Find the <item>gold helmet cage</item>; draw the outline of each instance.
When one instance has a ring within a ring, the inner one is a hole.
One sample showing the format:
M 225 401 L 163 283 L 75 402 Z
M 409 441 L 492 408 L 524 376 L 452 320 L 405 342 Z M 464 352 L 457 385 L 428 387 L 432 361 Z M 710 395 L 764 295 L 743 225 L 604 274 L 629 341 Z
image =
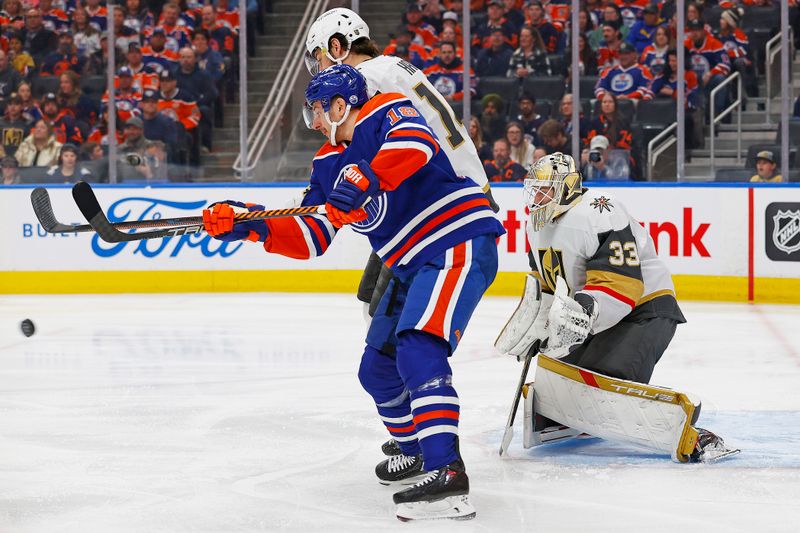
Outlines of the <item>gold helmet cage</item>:
M 524 191 L 526 204 L 529 210 L 533 231 L 539 231 L 548 223 L 565 212 L 579 201 L 582 193 L 582 180 L 572 157 L 561 152 L 557 152 L 541 158 L 531 167 L 524 182 Z

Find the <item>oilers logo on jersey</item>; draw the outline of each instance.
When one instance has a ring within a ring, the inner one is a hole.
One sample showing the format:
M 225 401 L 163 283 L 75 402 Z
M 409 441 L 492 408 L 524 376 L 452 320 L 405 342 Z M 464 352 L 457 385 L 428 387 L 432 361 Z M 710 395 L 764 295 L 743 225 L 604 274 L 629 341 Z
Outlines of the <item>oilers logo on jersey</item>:
M 614 92 L 623 93 L 629 90 L 633 86 L 634 82 L 633 76 L 626 72 L 621 72 L 616 74 L 611 81 L 611 87 Z

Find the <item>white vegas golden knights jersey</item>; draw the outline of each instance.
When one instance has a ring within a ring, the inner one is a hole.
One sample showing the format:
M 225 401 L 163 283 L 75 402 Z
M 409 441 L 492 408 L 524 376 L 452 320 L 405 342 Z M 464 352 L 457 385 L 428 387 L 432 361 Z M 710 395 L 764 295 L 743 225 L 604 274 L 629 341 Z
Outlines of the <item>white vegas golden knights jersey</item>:
M 546 292 L 554 292 L 557 276 L 564 276 L 572 296 L 577 292 L 589 294 L 596 300 L 599 312 L 591 333 L 596 334 L 613 326 L 639 306 L 661 296 L 674 297 L 674 286 L 669 271 L 657 255 L 650 235 L 609 192 L 591 189 L 585 191 L 580 201 L 565 213 L 536 233 L 528 228 L 528 237 L 536 267 Z
M 488 180 L 476 149 L 465 127 L 454 115 L 452 109 L 427 78 L 421 70 L 401 58 L 382 55 L 363 62 L 356 67 L 366 78 L 370 97 L 378 93 L 400 92 L 409 98 L 434 132 L 457 175 L 471 178 L 486 192 L 488 188 Z

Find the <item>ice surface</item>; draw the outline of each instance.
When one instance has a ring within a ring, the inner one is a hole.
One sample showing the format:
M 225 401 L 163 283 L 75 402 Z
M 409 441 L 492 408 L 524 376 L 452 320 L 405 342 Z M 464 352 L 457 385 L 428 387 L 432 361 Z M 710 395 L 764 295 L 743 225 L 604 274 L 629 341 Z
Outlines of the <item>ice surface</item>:
M 558 531 L 799 531 L 800 514 L 800 307 L 684 303 L 687 319 L 655 372 L 652 382 L 697 394 L 703 399 L 702 424 L 744 451 L 736 458 L 714 465 L 678 465 L 668 458 L 594 439 L 576 440 L 530 450 L 521 448 L 521 420 L 506 459 L 496 453 L 521 366 L 492 352 L 491 343 L 516 302 L 508 298 L 489 298 L 480 304 L 453 362 L 455 384 L 462 400 L 461 446 L 472 484 L 472 501 L 479 515 L 474 521 L 403 524 L 394 519 L 391 488 L 377 484 L 373 471 L 386 435 L 356 376 L 364 331 L 360 305 L 349 295 L 224 295 L 0 297 L 0 533 L 100 532 L 383 531 L 545 532 Z M 38 328 L 35 337 L 23 338 L 18 323 L 30 317 Z

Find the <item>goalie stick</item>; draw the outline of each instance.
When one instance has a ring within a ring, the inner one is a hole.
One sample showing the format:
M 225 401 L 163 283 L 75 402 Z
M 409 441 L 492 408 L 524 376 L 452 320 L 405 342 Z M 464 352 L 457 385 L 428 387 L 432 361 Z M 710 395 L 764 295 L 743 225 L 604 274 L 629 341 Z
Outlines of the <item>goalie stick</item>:
M 513 425 L 525 382 L 532 359 L 539 351 L 540 342 L 538 339 L 531 347 L 525 358 L 522 371 L 512 404 L 511 410 L 508 417 L 500 447 L 499 454 L 501 456 L 505 453 L 513 437 Z
M 74 199 L 78 207 L 91 226 L 104 241 L 112 243 L 124 242 L 148 239 L 165 238 L 182 235 L 199 233 L 204 231 L 203 216 L 182 217 L 150 221 L 122 223 L 111 223 L 103 211 L 90 185 L 81 181 L 74 186 L 72 191 Z M 236 214 L 233 223 L 272 218 L 318 214 L 325 214 L 324 206 L 308 206 L 295 208 L 277 209 Z M 125 229 L 152 228 L 159 227 L 164 229 L 134 233 L 125 233 L 119 230 Z M 130 225 L 143 223 L 147 225 Z

